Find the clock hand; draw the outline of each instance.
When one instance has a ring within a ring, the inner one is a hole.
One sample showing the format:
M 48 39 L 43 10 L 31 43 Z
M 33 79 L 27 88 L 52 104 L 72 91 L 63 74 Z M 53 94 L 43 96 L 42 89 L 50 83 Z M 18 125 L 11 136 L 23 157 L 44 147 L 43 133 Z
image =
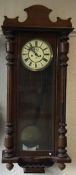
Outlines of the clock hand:
M 35 48 L 33 47 L 32 46 L 29 50 L 35 53 Z
M 33 52 L 34 52 L 35 55 L 39 57 L 40 57 L 40 54 L 39 56 L 37 52 L 36 52 L 34 47 L 32 47 L 29 49 Z

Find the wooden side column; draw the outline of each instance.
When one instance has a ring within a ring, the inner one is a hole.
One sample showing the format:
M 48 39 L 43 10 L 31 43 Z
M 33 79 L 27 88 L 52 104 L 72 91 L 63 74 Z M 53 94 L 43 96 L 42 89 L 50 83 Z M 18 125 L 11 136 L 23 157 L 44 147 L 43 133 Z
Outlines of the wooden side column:
M 13 128 L 13 121 L 14 115 L 13 117 L 14 105 L 14 92 L 13 94 L 14 88 L 14 36 L 8 31 L 5 33 L 6 37 L 6 50 L 7 54 L 6 58 L 7 62 L 7 114 L 6 129 L 5 142 L 5 146 L 6 148 L 4 152 L 4 157 L 9 159 L 10 158 L 14 156 L 14 143 Z M 11 163 L 9 163 L 6 165 L 9 170 L 11 170 L 13 168 L 13 164 Z
M 67 143 L 66 132 L 67 134 L 66 125 L 66 86 L 67 70 L 67 63 L 68 59 L 67 55 L 69 48 L 69 43 L 67 42 L 68 38 L 65 34 L 61 36 L 60 39 L 60 47 L 59 45 L 60 49 L 59 57 L 60 67 L 60 118 L 59 127 L 58 134 L 59 132 L 58 145 L 58 157 L 62 159 L 63 158 L 67 157 L 67 153 L 66 149 Z M 64 163 L 61 163 L 60 165 L 60 169 L 64 169 L 65 167 Z

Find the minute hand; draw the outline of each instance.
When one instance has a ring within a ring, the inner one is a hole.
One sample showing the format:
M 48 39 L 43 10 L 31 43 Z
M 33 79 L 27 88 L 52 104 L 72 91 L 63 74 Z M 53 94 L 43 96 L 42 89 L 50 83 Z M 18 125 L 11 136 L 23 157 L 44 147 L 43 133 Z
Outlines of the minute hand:
M 39 58 L 40 54 L 39 56 L 37 52 L 36 52 L 34 47 L 33 46 L 30 50 L 34 52 L 36 56 L 38 56 Z

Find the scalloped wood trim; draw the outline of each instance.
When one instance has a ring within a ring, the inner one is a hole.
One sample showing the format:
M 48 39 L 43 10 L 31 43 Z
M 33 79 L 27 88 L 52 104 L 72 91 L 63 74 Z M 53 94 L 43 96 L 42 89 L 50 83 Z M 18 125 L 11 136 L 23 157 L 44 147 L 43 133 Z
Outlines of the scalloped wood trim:
M 47 7 L 39 5 L 34 5 L 30 7 L 29 7 L 23 10 L 27 13 L 27 19 L 23 22 L 19 22 L 18 19 L 20 17 L 13 18 L 9 18 L 6 16 L 5 15 L 4 20 L 3 27 L 1 28 L 9 27 L 7 28 L 11 27 L 15 27 L 13 28 L 18 27 L 23 28 L 27 27 L 26 28 L 30 27 L 33 28 L 31 27 L 40 28 L 72 28 L 71 18 L 65 19 L 66 20 L 59 18 L 61 17 L 57 17 L 57 18 L 56 22 L 51 21 L 49 18 L 49 13 L 53 11 L 52 10 L 47 8 Z

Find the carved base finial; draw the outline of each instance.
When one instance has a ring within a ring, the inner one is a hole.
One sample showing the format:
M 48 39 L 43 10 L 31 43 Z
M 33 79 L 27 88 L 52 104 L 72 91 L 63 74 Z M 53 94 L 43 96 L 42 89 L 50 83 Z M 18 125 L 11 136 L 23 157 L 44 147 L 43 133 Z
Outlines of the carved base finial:
M 13 163 L 7 163 L 6 166 L 7 169 L 9 170 L 13 169 L 14 165 Z
M 59 170 L 64 170 L 66 166 L 64 163 L 61 163 L 57 166 L 61 169 Z

